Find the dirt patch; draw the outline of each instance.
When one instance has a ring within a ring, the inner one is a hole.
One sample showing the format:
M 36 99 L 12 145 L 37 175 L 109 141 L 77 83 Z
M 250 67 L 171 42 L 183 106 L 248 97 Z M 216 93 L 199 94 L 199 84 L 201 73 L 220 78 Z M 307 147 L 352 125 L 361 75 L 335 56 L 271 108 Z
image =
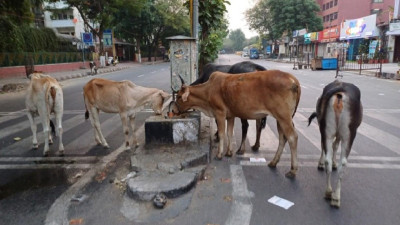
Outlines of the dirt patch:
M 17 92 L 24 90 L 27 88 L 28 84 L 22 83 L 12 83 L 8 84 L 5 84 L 1 89 L 1 91 L 2 93 Z

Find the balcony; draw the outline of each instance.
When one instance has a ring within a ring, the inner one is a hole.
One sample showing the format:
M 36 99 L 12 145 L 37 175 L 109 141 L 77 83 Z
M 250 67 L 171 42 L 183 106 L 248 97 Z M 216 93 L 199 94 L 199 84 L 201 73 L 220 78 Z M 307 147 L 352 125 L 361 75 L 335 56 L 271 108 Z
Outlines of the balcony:
M 53 28 L 70 27 L 75 27 L 75 23 L 74 25 L 73 20 L 69 19 L 67 20 L 53 20 L 49 21 L 48 26 L 49 27 Z

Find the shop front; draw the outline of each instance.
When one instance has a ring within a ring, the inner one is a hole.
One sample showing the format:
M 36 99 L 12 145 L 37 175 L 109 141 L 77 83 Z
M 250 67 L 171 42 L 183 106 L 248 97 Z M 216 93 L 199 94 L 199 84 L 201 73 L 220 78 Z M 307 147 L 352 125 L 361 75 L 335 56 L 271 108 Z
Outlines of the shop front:
M 392 62 L 400 62 L 400 21 L 391 23 L 389 25 L 389 31 L 386 32 L 386 35 L 389 36 L 388 41 L 388 47 L 389 61 Z
M 338 53 L 339 40 L 340 34 L 340 27 L 338 26 L 333 26 L 333 27 L 325 29 L 321 32 L 322 36 L 318 40 L 318 56 L 324 58 L 336 58 Z
M 340 40 L 347 43 L 348 48 L 347 51 L 347 60 L 356 60 L 363 56 L 363 60 L 368 60 L 378 56 L 377 55 L 375 49 L 379 50 L 379 30 L 376 25 L 376 14 L 374 14 L 369 16 L 347 21 L 342 24 L 340 31 Z M 376 45 L 374 49 L 371 45 Z M 374 50 L 371 52 L 372 48 Z

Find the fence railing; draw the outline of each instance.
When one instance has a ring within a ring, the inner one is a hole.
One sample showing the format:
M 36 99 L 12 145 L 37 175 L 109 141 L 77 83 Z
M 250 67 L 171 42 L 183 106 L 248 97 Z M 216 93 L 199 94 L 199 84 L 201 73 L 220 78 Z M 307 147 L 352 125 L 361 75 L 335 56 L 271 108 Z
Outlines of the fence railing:
M 20 53 L 8 53 L 0 52 L 0 67 L 21 66 L 25 66 L 33 61 L 34 65 L 51 64 L 61 63 L 78 62 L 83 61 L 83 56 L 85 59 L 85 61 L 92 60 L 92 53 L 86 52 L 83 55 L 82 52 L 40 52 L 34 53 L 30 52 Z
M 337 60 L 338 64 L 337 66 L 336 77 L 339 76 L 339 71 L 359 71 L 360 75 L 362 71 L 367 70 L 374 70 L 377 72 L 381 73 L 382 71 L 382 64 L 384 61 L 383 57 L 374 58 L 367 54 L 349 56 L 344 53 L 337 55 Z M 348 60 L 351 59 L 353 60 Z

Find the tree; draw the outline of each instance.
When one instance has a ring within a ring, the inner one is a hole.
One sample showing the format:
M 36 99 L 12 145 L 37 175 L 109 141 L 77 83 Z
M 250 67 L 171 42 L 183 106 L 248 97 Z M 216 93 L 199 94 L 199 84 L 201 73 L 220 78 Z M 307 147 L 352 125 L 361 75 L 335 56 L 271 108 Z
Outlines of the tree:
M 273 29 L 273 24 L 274 24 L 270 11 L 268 4 L 269 0 L 261 0 L 256 3 L 254 7 L 249 9 L 245 12 L 245 17 L 249 25 L 250 29 L 255 30 L 262 36 L 263 36 L 271 40 L 275 40 L 280 37 L 276 34 Z
M 290 35 L 293 31 L 306 28 L 308 32 L 314 32 L 319 31 L 323 29 L 322 20 L 317 14 L 320 10 L 319 6 L 315 0 L 265 0 L 271 14 L 272 24 L 272 30 L 277 37 L 281 37 L 285 31 Z
M 121 6 L 121 2 L 125 2 L 127 0 L 65 0 L 66 4 L 67 4 L 71 7 L 75 7 L 80 14 L 86 27 L 95 35 L 99 37 L 99 41 L 103 39 L 103 32 L 111 26 L 113 12 L 117 11 L 117 8 Z M 103 42 L 100 41 L 100 52 L 102 55 L 104 51 Z M 49 0 L 52 2 L 56 2 L 58 0 Z M 141 0 L 133 0 L 133 2 L 137 2 Z M 49 10 L 53 10 L 50 7 Z
M 226 0 L 199 0 L 199 23 L 201 27 L 199 38 L 200 49 L 199 50 L 200 55 L 199 60 L 199 74 L 202 70 L 202 67 L 206 64 L 212 62 L 216 59 L 218 55 L 218 51 L 223 43 L 223 38 L 228 34 L 227 29 L 227 25 L 228 23 L 226 19 L 224 19 L 224 15 L 227 11 L 225 4 L 231 4 Z M 188 8 L 191 1 L 187 0 L 185 4 Z
M 241 29 L 237 29 L 235 30 L 230 32 L 229 37 L 230 41 L 231 39 L 233 43 L 233 47 L 234 51 L 239 51 L 243 49 L 244 45 L 244 44 L 246 40 L 245 36 Z
M 160 42 L 165 46 L 168 44 L 165 39 L 166 37 L 180 34 L 187 35 L 190 29 L 189 18 L 187 10 L 183 5 L 184 0 L 141 0 L 143 4 L 140 10 L 138 10 L 132 7 L 126 7 L 126 5 L 133 4 L 128 0 L 124 0 L 127 1 L 125 5 L 119 8 L 119 10 L 114 13 L 114 18 L 116 26 L 115 32 L 122 37 L 136 43 L 139 54 L 141 53 L 141 48 L 145 48 L 149 58 L 155 56 Z
M 281 37 L 284 33 L 291 34 L 293 30 L 298 30 L 306 28 L 309 32 L 315 32 L 323 29 L 322 20 L 317 14 L 320 9 L 319 5 L 313 0 L 260 0 L 254 7 L 246 11 L 246 19 L 249 24 L 251 29 L 257 30 L 260 34 L 264 35 L 271 40 L 275 40 Z

